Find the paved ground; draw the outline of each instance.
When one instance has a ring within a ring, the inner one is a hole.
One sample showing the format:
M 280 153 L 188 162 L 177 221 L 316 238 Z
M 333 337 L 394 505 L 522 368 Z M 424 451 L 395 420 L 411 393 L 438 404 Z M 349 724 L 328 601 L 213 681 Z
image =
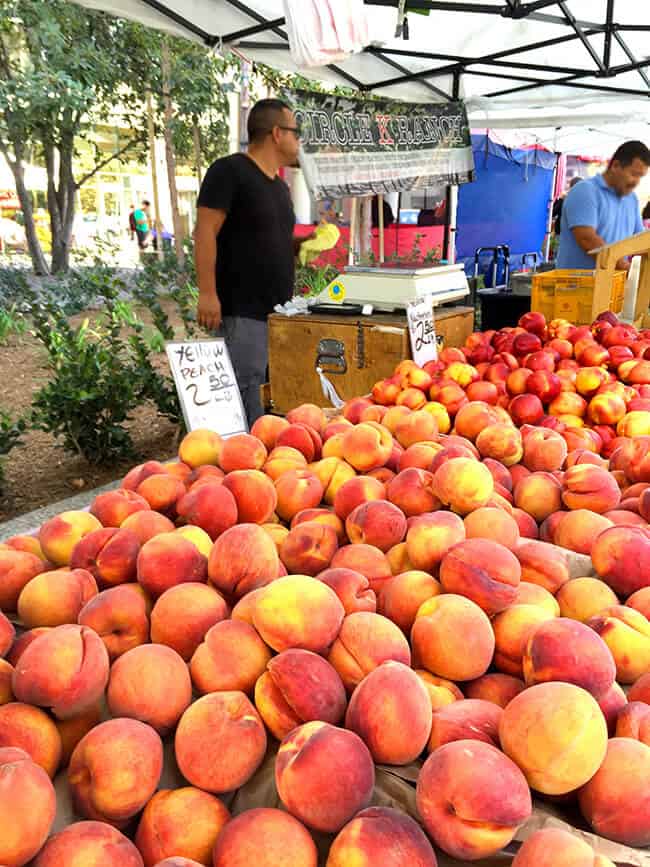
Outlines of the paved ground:
M 87 490 L 64 500 L 53 503 L 0 524 L 0 541 L 18 534 L 30 534 L 39 528 L 42 523 L 52 517 L 64 511 L 86 509 L 97 494 L 119 487 L 120 481 L 115 481 L 92 490 Z

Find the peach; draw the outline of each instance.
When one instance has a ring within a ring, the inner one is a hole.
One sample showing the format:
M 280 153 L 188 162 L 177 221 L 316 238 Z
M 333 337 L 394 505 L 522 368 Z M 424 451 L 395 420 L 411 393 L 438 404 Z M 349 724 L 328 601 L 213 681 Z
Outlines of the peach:
M 50 838 L 34 861 L 34 867 L 62 867 L 76 860 L 84 864 L 120 865 L 120 867 L 143 867 L 143 861 L 135 845 L 117 829 L 103 822 L 85 821 L 71 824 Z
M 310 465 L 309 468 L 317 477 L 323 486 L 324 491 L 323 498 L 328 505 L 333 506 L 337 492 L 346 482 L 356 477 L 356 473 L 354 469 L 340 457 L 329 457 Z
M 135 513 L 126 518 L 120 527 L 120 529 L 132 531 L 138 539 L 140 545 L 144 545 L 148 541 L 158 535 L 165 533 L 171 533 L 174 529 L 174 524 L 169 518 L 157 512 L 151 510 L 147 511 L 142 511 Z
M 202 641 L 210 627 L 228 617 L 229 609 L 223 597 L 212 587 L 199 583 L 182 583 L 164 592 L 157 600 L 151 613 L 151 639 L 154 643 L 166 645 L 174 650 L 187 662 Z
M 76 622 L 81 610 L 98 592 L 95 580 L 89 572 L 82 568 L 62 569 L 50 572 L 44 572 L 29 581 L 22 591 L 18 600 L 18 613 L 25 627 L 29 629 L 39 627 L 52 627 Z
M 247 782 L 260 765 L 266 752 L 267 740 L 263 724 L 256 710 L 242 691 L 223 691 L 209 694 L 197 700 L 183 714 L 177 728 L 175 738 L 175 752 L 178 768 L 191 785 L 216 794 L 232 791 Z
M 255 703 L 259 713 L 269 729 L 278 740 L 282 740 L 296 727 L 306 722 L 317 720 L 337 725 L 344 717 L 346 706 L 346 694 L 342 681 L 333 667 L 320 656 L 309 651 L 293 649 L 283 652 L 269 660 L 266 671 L 258 680 L 255 686 Z M 318 689 L 310 689 L 312 684 L 318 684 Z
M 485 742 L 495 746 L 499 746 L 498 730 L 502 709 L 493 702 L 477 699 L 464 699 L 452 703 L 438 710 L 433 713 L 430 738 L 428 744 L 428 751 L 432 752 L 445 744 L 461 740 L 470 739 Z
M 290 422 L 284 417 L 272 415 L 263 415 L 256 420 L 252 426 L 250 434 L 261 441 L 269 453 L 276 447 L 277 439 L 280 433 L 289 427 Z
M 387 467 L 381 467 L 369 471 L 366 476 L 376 479 L 386 486 L 398 474 Z
M 474 699 L 491 702 L 503 708 L 517 695 L 525 689 L 525 684 L 520 678 L 502 673 L 494 673 L 484 675 L 476 680 L 471 682 L 466 685 L 465 693 L 468 699 Z
M 189 465 L 181 461 L 172 460 L 163 464 L 166 473 L 182 482 L 186 489 L 191 485 L 190 479 L 194 471 Z
M 585 416 L 588 405 L 587 401 L 580 395 L 572 391 L 564 390 L 548 405 L 548 412 L 550 416 L 559 416 L 570 415 L 577 416 L 581 418 Z
M 399 454 L 397 469 L 400 472 L 411 467 L 416 467 L 424 470 L 428 470 L 434 458 L 443 450 L 443 446 L 436 442 L 428 441 L 414 444 L 409 447 Z M 378 471 L 371 471 L 375 473 Z
M 331 846 L 326 867 L 348 867 L 353 863 L 359 867 L 369 867 L 373 864 L 381 863 L 382 867 L 402 867 L 407 863 L 412 867 L 436 867 L 437 863 L 436 857 L 430 843 L 418 824 L 411 818 L 398 810 L 387 807 L 371 807 L 360 812 L 343 828 Z
M 520 537 L 526 539 L 539 539 L 539 529 L 537 523 L 534 518 L 522 509 L 516 507 L 512 509 L 512 515 L 518 527 Z
M 433 491 L 434 478 L 432 473 L 420 468 L 411 467 L 403 470 L 388 483 L 386 493 L 388 500 L 396 506 L 408 517 L 433 511 L 439 507 L 440 503 Z
M 199 428 L 187 433 L 181 441 L 178 452 L 180 461 L 194 469 L 204 465 L 218 465 L 223 443 L 221 437 L 213 431 Z
M 165 858 L 164 860 L 158 862 L 154 867 L 206 867 L 200 863 L 194 860 L 178 856 L 178 857 Z
M 219 465 L 225 474 L 236 470 L 261 469 L 266 461 L 267 457 L 267 451 L 262 442 L 254 436 L 247 434 L 237 434 L 222 441 L 219 456 Z M 278 442 L 283 435 L 279 435 Z
M 650 705 L 643 702 L 630 701 L 620 712 L 617 721 L 616 730 L 615 734 L 617 738 L 623 737 L 635 739 L 650 747 Z
M 276 479 L 275 484 L 277 495 L 277 513 L 282 520 L 289 521 L 299 512 L 305 509 L 318 507 L 324 495 L 323 485 L 316 475 L 310 471 L 306 470 L 290 470 L 284 473 Z
M 296 449 L 289 446 L 275 447 L 269 454 L 268 458 L 263 468 L 264 473 L 274 482 L 284 473 L 290 470 L 297 470 L 306 468 L 307 464 L 307 460 L 302 453 Z
M 581 554 L 590 555 L 594 542 L 599 535 L 614 524 L 605 516 L 585 508 L 578 508 L 563 515 L 562 520 L 558 522 L 557 528 L 553 536 L 553 540 L 555 544 Z
M 298 525 L 305 523 L 315 523 L 331 527 L 335 530 L 339 544 L 344 544 L 347 540 L 344 523 L 334 512 L 329 509 L 323 508 L 317 508 L 313 509 L 307 509 L 300 512 L 292 519 L 291 526 L 292 529 Z M 283 533 L 280 543 L 287 536 Z M 285 528 L 275 524 L 284 530 Z M 265 525 L 267 530 L 269 525 Z
M 278 447 L 288 447 L 296 449 L 303 454 L 308 463 L 320 459 L 322 450 L 322 441 L 320 435 L 311 427 L 307 425 L 299 423 L 294 423 L 279 433 L 276 441 Z
M 467 386 L 466 391 L 467 398 L 471 402 L 477 401 L 487 403 L 490 405 L 496 405 L 499 397 L 499 390 L 494 383 L 483 381 L 474 381 Z
M 562 511 L 558 512 L 554 512 L 542 521 L 539 527 L 539 540 L 548 543 L 555 544 L 555 540 L 560 523 L 563 521 L 567 513 Z
M 19 867 L 28 863 L 39 851 L 47 839 L 56 814 L 56 796 L 51 782 L 44 770 L 32 761 L 26 752 L 20 748 L 0 748 L 0 813 L 3 818 L 3 831 L 0 840 L 0 860 L 7 867 Z
M 251 624 L 238 620 L 222 620 L 209 629 L 193 655 L 190 664 L 191 679 L 200 693 L 208 693 L 223 691 L 240 691 L 246 693 L 252 692 L 256 681 L 262 675 L 271 657 L 270 651 Z
M 631 688 L 629 691 L 629 695 L 630 701 L 641 701 L 650 705 L 650 671 L 640 677 Z
M 61 513 L 45 522 L 41 527 L 39 533 L 39 541 L 44 554 L 48 560 L 57 566 L 69 566 L 73 550 L 78 542 L 91 532 L 101 529 L 102 525 L 95 516 L 87 512 L 74 510 Z
M 406 542 L 402 542 L 390 549 L 386 555 L 393 577 L 407 571 L 413 571 L 413 565 L 408 556 L 407 546 Z
M 508 406 L 508 411 L 514 423 L 520 427 L 525 424 L 536 425 L 540 423 L 544 417 L 544 407 L 539 397 L 534 394 L 527 394 L 519 393 L 510 402 Z M 523 373 L 523 369 L 520 371 L 516 371 L 511 375 L 513 376 L 517 373 Z
M 174 532 L 193 543 L 200 553 L 205 557 L 209 557 L 213 542 L 209 535 L 202 529 L 197 526 L 188 524 L 177 528 Z
M 388 660 L 369 673 L 353 692 L 346 715 L 346 727 L 356 732 L 367 745 L 374 760 L 379 763 L 401 765 L 414 761 L 422 751 L 427 742 L 431 728 L 431 703 L 427 690 L 415 672 L 403 663 Z
M 446 505 L 459 514 L 464 515 L 486 504 L 494 492 L 494 482 L 490 471 L 482 464 L 474 460 L 460 457 L 445 461 L 434 473 L 434 493 L 442 503 Z
M 490 507 L 482 507 L 467 515 L 464 520 L 465 532 L 467 539 L 487 539 L 511 549 L 516 548 L 520 538 L 519 527 L 514 517 L 508 514 L 501 509 Z
M 426 396 L 419 388 L 413 387 L 406 387 L 401 390 L 396 399 L 396 404 L 400 406 L 405 406 L 414 412 L 420 409 L 426 404 Z
M 141 546 L 137 537 L 130 529 L 102 528 L 86 535 L 73 549 L 69 564 L 72 570 L 88 570 L 100 586 L 106 587 L 134 581 L 136 576 L 136 565 Z
M 377 423 L 367 422 L 360 424 L 343 434 L 342 449 L 345 460 L 358 471 L 364 472 L 386 464 L 390 456 L 393 446 L 392 435 L 388 429 Z
M 210 583 L 228 597 L 240 598 L 251 590 L 264 586 L 272 581 L 277 577 L 280 562 L 276 546 L 267 533 L 256 524 L 241 524 L 228 529 L 215 541 L 209 558 L 207 571 Z
M 476 445 L 483 458 L 491 458 L 499 461 L 506 467 L 520 462 L 523 455 L 523 449 L 521 435 L 517 429 L 511 424 L 497 423 L 488 425 L 483 428 L 476 439 Z
M 62 750 L 61 738 L 55 724 L 47 714 L 39 708 L 18 702 L 11 702 L 0 707 L 0 749 L 10 747 L 18 748 L 28 754 L 30 758 L 46 772 L 53 779 L 61 762 Z
M 451 428 L 451 422 L 448 410 L 443 404 L 436 401 L 429 401 L 423 406 L 422 410 L 431 414 L 435 419 L 438 429 L 441 434 L 448 434 Z M 383 422 L 386 426 L 386 416 Z M 490 385 L 486 383 L 485 386 Z
M 627 606 L 635 609 L 641 613 L 650 621 L 650 587 L 644 587 L 629 596 L 625 604 Z
M 171 518 L 175 517 L 177 504 L 186 492 L 185 486 L 181 480 L 166 472 L 148 476 L 137 487 L 136 492 L 148 502 L 152 510 L 160 512 Z
M 328 660 L 340 676 L 347 690 L 351 693 L 366 676 L 384 662 L 391 660 L 410 665 L 411 655 L 408 642 L 398 627 L 385 617 L 375 613 L 362 611 L 350 614 L 345 617 L 338 636 L 329 650 Z
M 90 600 L 79 612 L 78 621 L 80 625 L 93 629 L 101 638 L 112 662 L 127 651 L 148 641 L 149 635 L 149 622 L 145 598 L 138 585 L 124 584 L 102 592 Z
M 517 508 L 521 508 L 539 522 L 543 521 L 552 514 L 562 509 L 562 485 L 548 472 L 534 472 L 519 481 L 514 490 L 514 501 Z
M 56 717 L 64 719 L 77 715 L 96 703 L 101 696 L 108 681 L 109 665 L 108 653 L 100 637 L 91 628 L 74 625 L 65 625 L 51 629 L 37 637 L 22 653 L 16 664 L 12 686 L 14 694 L 19 701 L 51 709 Z
M 397 425 L 400 421 L 409 415 L 411 411 L 408 407 L 401 405 L 390 406 L 383 418 L 382 425 L 388 429 L 394 437 L 396 431 Z
M 562 617 L 571 619 L 584 623 L 592 617 L 607 608 L 618 604 L 618 599 L 614 593 L 608 585 L 594 577 L 579 577 L 565 583 L 558 591 L 556 597 L 559 604 Z
M 14 626 L 8 618 L 0 610 L 0 658 L 4 657 L 13 645 L 16 633 Z
M 93 500 L 90 507 L 90 513 L 96 517 L 104 527 L 119 527 L 131 515 L 141 511 L 147 511 L 151 508 L 146 500 L 134 491 L 126 489 L 118 489 L 99 494 Z
M 351 543 L 369 544 L 385 552 L 403 540 L 406 535 L 407 526 L 405 516 L 398 507 L 387 501 L 370 501 L 357 506 L 348 516 L 346 520 L 346 533 Z
M 582 623 L 560 616 L 539 625 L 529 637 L 523 658 L 523 670 L 527 685 L 555 681 L 572 683 L 588 691 L 597 699 L 609 691 L 613 685 L 616 675 L 616 668 L 613 657 L 604 641 L 591 629 Z
M 296 647 L 320 653 L 324 652 L 337 637 L 345 615 L 343 606 L 333 590 L 322 582 L 303 575 L 291 575 L 276 580 L 265 589 L 256 602 L 253 617 L 255 627 L 265 642 L 273 649 L 279 652 Z
M 317 575 L 318 580 L 322 581 L 334 591 L 343 605 L 346 616 L 356 611 L 376 611 L 377 603 L 375 593 L 370 587 L 368 579 L 363 575 L 355 570 L 343 568 L 329 568 Z
M 431 441 L 438 433 L 438 427 L 435 418 L 431 413 L 424 410 L 420 410 L 411 413 L 405 416 L 397 422 L 394 433 L 395 437 L 402 447 L 406 449 L 414 444 L 426 441 Z
M 45 561 L 47 559 L 43 553 L 37 535 L 27 535 L 19 534 L 5 540 L 4 542 L 0 543 L 0 550 L 7 547 L 13 550 L 26 552 L 34 555 Z
M 596 833 L 628 846 L 641 847 L 650 845 L 650 789 L 647 784 L 650 772 L 650 747 L 634 739 L 615 737 L 609 742 L 604 760 L 593 776 L 579 793 L 579 800 L 581 811 Z
M 523 604 L 514 604 L 495 617 L 492 624 L 495 637 L 495 646 L 494 664 L 499 671 L 519 678 L 523 677 L 523 660 L 528 640 L 540 625 L 553 618 L 552 614 L 538 606 Z
M 567 508 L 572 509 L 584 508 L 599 513 L 606 512 L 616 508 L 619 504 L 621 495 L 619 487 L 607 470 L 587 464 L 572 466 L 565 472 L 564 477 L 562 499 Z
M 381 594 L 379 612 L 398 625 L 407 636 L 409 635 L 418 610 L 425 601 L 441 593 L 440 583 L 428 573 L 417 570 L 411 570 L 396 576 L 385 585 Z
M 377 500 L 386 500 L 386 488 L 381 482 L 371 477 L 361 476 L 348 480 L 337 490 L 333 504 L 335 513 L 341 520 L 345 521 L 350 513 L 358 506 L 364 503 Z
M 626 405 L 624 400 L 621 396 L 610 392 L 597 394 L 591 398 L 588 408 L 587 413 L 589 419 L 592 424 L 602 424 L 617 425 L 624 417 L 626 413 Z
M 422 682 L 427 692 L 433 712 L 454 702 L 462 700 L 464 696 L 460 689 L 454 683 L 443 678 L 436 677 L 429 672 L 423 669 L 417 669 L 415 672 Z
M 526 540 L 520 544 L 515 553 L 522 567 L 521 580 L 538 585 L 552 593 L 556 593 L 563 584 L 570 578 L 568 557 L 563 550 L 547 543 L 535 540 Z
M 167 471 L 165 465 L 158 461 L 152 460 L 133 467 L 127 474 L 122 481 L 121 488 L 135 491 L 141 482 L 152 475 L 159 474 L 165 474 Z
M 5 705 L 13 701 L 14 697 L 12 689 L 12 681 L 14 669 L 12 665 L 6 660 L 0 658 L 0 708 Z
M 126 652 L 112 665 L 107 692 L 108 707 L 113 717 L 126 717 L 150 724 L 162 737 L 171 731 L 191 702 L 192 688 L 189 671 L 183 659 L 173 650 L 165 645 L 152 644 L 140 646 Z M 144 682 L 146 690 L 141 689 Z
M 568 452 L 567 445 L 564 439 L 556 432 L 547 428 L 539 428 L 532 429 L 523 439 L 523 465 L 532 472 L 552 472 L 562 468 Z
M 221 831 L 230 818 L 230 813 L 218 798 L 193 787 L 184 787 L 174 790 L 164 789 L 157 792 L 146 806 L 139 823 L 135 839 L 136 845 L 142 856 L 145 867 L 154 867 L 162 860 L 170 856 L 177 856 L 204 865 L 210 865 L 212 850 Z
M 474 442 L 482 430 L 489 425 L 494 424 L 498 422 L 498 417 L 493 407 L 486 403 L 479 401 L 472 401 L 464 404 L 458 411 L 454 420 L 454 432 L 459 435 L 468 439 Z
M 593 564 L 598 575 L 618 594 L 625 597 L 648 585 L 648 576 L 650 568 L 650 537 L 643 529 L 627 526 L 614 526 L 601 533 L 594 542 L 591 553 Z
M 606 856 L 600 855 L 596 856 L 590 846 L 583 840 L 562 829 L 548 827 L 535 832 L 525 840 L 512 863 L 512 867 L 614 867 L 613 863 Z
M 169 588 L 184 582 L 203 582 L 207 576 L 207 561 L 192 542 L 175 533 L 166 533 L 154 537 L 143 545 L 137 557 L 137 581 L 152 598 L 157 598 Z
M 374 785 L 374 768 L 371 755 L 361 739 L 353 732 L 337 728 L 325 722 L 313 721 L 299 726 L 285 738 L 280 747 L 275 766 L 275 777 L 278 794 L 288 812 L 315 830 L 331 833 L 338 831 L 361 809 L 367 806 L 370 801 Z
M 560 616 L 560 607 L 555 597 L 551 592 L 539 585 L 522 580 L 517 589 L 515 604 L 534 605 L 542 608 L 548 612 L 552 616 Z
M 631 437 L 633 438 L 641 436 L 646 436 L 650 434 L 650 412 L 638 410 L 627 412 L 627 413 L 618 423 L 616 428 L 618 436 Z
M 213 851 L 212 867 L 236 867 L 240 865 L 254 864 L 258 867 L 316 867 L 318 859 L 316 846 L 307 829 L 294 817 L 278 809 L 270 808 L 258 808 L 245 811 L 228 823 L 219 836 Z
M 290 574 L 300 574 L 313 576 L 325 570 L 329 565 L 338 547 L 338 540 L 336 532 L 333 527 L 322 524 L 308 522 L 299 524 L 292 529 L 282 543 L 279 551 L 280 557 Z
M 650 670 L 650 623 L 642 614 L 635 610 L 622 605 L 615 605 L 603 610 L 598 614 L 588 620 L 586 625 L 590 627 L 601 637 L 610 650 L 616 664 L 617 680 L 622 684 L 633 683 Z
M 440 566 L 440 580 L 445 593 L 461 594 L 474 602 L 491 617 L 514 602 L 521 575 L 521 567 L 515 555 L 504 546 L 486 539 L 469 539 L 459 543 L 450 550 L 443 559 Z
M 367 578 L 371 588 L 377 595 L 386 582 L 392 578 L 392 571 L 387 556 L 379 548 L 363 543 L 344 546 L 337 551 L 331 562 L 331 568 L 346 568 L 359 572 Z
M 613 737 L 615 733 L 618 717 L 622 710 L 627 704 L 628 700 L 624 691 L 618 683 L 614 683 L 611 689 L 597 700 L 607 724 L 609 737 Z
M 591 694 L 579 687 L 568 683 L 552 682 L 531 686 L 515 697 L 503 711 L 499 731 L 502 749 L 523 771 L 531 787 L 542 794 L 561 795 L 571 792 L 583 785 L 595 774 L 604 758 L 607 748 L 607 726 L 599 706 Z
M 161 739 L 151 726 L 133 719 L 113 719 L 98 725 L 81 739 L 73 752 L 68 770 L 68 780 L 76 812 L 87 818 L 107 822 L 121 828 L 145 806 L 155 792 L 162 772 L 163 751 Z
M 475 860 L 495 854 L 512 840 L 519 825 L 528 819 L 532 811 L 531 797 L 525 778 L 517 766 L 492 745 L 473 740 L 459 740 L 444 745 L 432 753 L 424 764 L 418 778 L 416 792 L 417 809 L 426 830 L 437 846 L 454 858 Z
M 327 420 L 325 413 L 322 408 L 314 404 L 309 403 L 305 403 L 291 410 L 287 414 L 287 421 L 291 424 L 297 423 L 306 425 L 314 429 L 316 432 L 320 433 L 326 428 Z
M 177 507 L 178 514 L 184 523 L 197 526 L 204 530 L 213 541 L 238 521 L 238 506 L 237 495 L 241 496 L 241 488 L 242 472 L 247 479 L 246 471 L 231 474 L 236 477 L 228 486 L 223 482 L 210 481 L 194 487 L 180 498 Z M 256 472 L 254 476 L 255 481 L 252 486 L 254 495 L 260 497 L 261 503 L 259 511 L 255 511 L 255 517 L 270 517 L 275 507 L 275 489 L 271 495 L 265 487 L 267 483 L 272 486 L 269 480 L 261 473 Z M 263 485 L 259 479 L 264 479 Z M 269 511 L 269 505 L 274 506 Z
M 488 618 L 481 608 L 469 599 L 453 594 L 445 594 L 428 599 L 419 609 L 411 633 L 414 661 L 421 667 L 440 677 L 455 681 L 473 680 L 485 674 L 492 660 L 495 645 L 494 634 Z
M 604 513 L 603 517 L 607 518 L 613 525 L 620 526 L 632 526 L 641 527 L 647 529 L 647 521 L 641 515 L 626 509 L 621 508 Z
M 102 721 L 103 703 L 98 703 L 77 716 L 64 720 L 57 720 L 55 723 L 61 739 L 62 751 L 60 767 L 64 768 L 68 766 L 73 752 L 80 740 Z
M 274 543 L 279 555 L 280 548 L 283 541 L 285 540 L 289 533 L 289 528 L 279 523 L 267 523 L 260 526 L 267 533 Z M 303 514 L 320 512 L 322 510 L 306 510 L 298 514 Z

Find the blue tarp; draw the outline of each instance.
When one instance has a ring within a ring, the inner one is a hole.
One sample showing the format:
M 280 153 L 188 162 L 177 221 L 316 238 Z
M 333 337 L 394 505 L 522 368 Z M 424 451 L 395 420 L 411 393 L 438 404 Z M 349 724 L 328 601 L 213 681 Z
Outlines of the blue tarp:
M 551 193 L 555 160 L 555 154 L 535 149 L 519 150 L 507 148 L 494 142 L 486 135 L 472 135 L 476 180 L 460 187 L 457 220 L 457 260 L 465 262 L 467 273 L 473 273 L 475 249 L 505 244 L 510 246 L 512 270 L 520 266 L 522 253 L 536 252 L 541 255 L 548 217 L 548 206 Z M 491 255 L 481 259 L 483 273 L 488 267 Z

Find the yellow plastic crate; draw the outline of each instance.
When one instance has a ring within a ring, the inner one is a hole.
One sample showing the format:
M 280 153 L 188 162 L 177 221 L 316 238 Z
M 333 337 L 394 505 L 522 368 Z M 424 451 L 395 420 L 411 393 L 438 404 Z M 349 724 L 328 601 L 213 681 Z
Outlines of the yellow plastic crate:
M 609 310 L 615 313 L 620 313 L 623 307 L 627 273 L 623 271 L 615 271 L 612 279 L 602 283 L 606 272 L 598 272 L 599 289 L 596 293 L 596 272 L 588 270 L 560 270 L 538 273 L 532 277 L 531 311 L 543 313 L 548 322 L 559 317 L 577 325 L 590 324 L 602 312 Z

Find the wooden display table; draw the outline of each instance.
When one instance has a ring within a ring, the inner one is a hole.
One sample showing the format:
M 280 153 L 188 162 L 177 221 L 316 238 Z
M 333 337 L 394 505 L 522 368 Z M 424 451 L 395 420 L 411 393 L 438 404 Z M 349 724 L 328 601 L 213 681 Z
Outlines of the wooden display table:
M 650 231 L 645 231 L 620 241 L 589 252 L 597 255 L 596 262 L 594 299 L 602 301 L 601 311 L 609 308 L 606 302 L 617 263 L 621 258 L 640 256 L 641 260 L 638 287 L 635 299 L 625 299 L 624 311 L 629 308 L 626 312 L 638 327 L 647 327 L 648 319 L 648 310 L 650 303 Z
M 316 368 L 320 366 L 342 400 L 369 393 L 376 381 L 391 376 L 399 361 L 411 357 L 406 315 L 376 313 L 370 316 L 310 315 L 288 317 L 277 314 L 269 316 L 269 366 L 271 411 L 282 414 L 303 403 L 327 405 Z M 474 310 L 470 307 L 435 308 L 434 314 L 439 347 L 461 345 L 473 330 Z

